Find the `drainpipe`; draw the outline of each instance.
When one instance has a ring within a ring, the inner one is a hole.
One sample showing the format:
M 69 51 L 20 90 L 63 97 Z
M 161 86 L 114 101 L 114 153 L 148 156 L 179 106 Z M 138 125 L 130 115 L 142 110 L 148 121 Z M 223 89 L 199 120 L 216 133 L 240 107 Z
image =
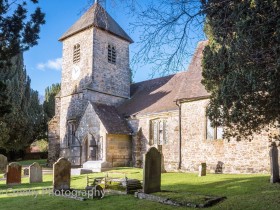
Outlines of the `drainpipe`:
M 179 155 L 178 170 L 182 169 L 181 168 L 182 160 L 182 134 L 181 129 L 182 131 L 181 126 L 182 123 L 181 118 L 181 104 L 177 99 L 176 102 L 177 107 L 178 105 L 179 111 Z

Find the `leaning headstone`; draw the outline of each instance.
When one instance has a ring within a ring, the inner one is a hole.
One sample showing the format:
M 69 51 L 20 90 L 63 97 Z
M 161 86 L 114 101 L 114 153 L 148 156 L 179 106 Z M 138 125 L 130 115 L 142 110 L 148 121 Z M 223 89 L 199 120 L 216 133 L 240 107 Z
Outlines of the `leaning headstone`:
M 42 178 L 42 168 L 39 163 L 36 162 L 34 163 L 33 164 L 29 166 L 29 183 L 41 183 L 43 181 Z
M 280 181 L 279 176 L 279 171 L 278 154 L 278 149 L 275 142 L 274 141 L 271 145 L 270 151 L 269 156 L 270 154 L 270 160 L 271 176 L 270 181 L 271 183 L 275 183 Z
M 143 189 L 144 193 L 150 193 L 157 192 L 161 191 L 161 154 L 155 147 L 151 147 L 148 151 L 144 156 L 143 178 Z
M 71 164 L 68 160 L 64 158 L 60 158 L 53 166 L 53 189 L 54 191 L 59 190 L 69 190 L 70 188 L 71 169 Z
M 0 155 L 0 173 L 5 173 L 6 171 L 6 170 L 8 163 L 7 157 L 1 154 Z
M 7 171 L 6 184 L 8 185 L 12 185 L 21 184 L 21 176 L 22 166 L 20 164 L 13 162 L 14 163 L 10 163 L 7 167 Z
M 201 163 L 199 167 L 199 172 L 198 176 L 206 176 L 206 163 Z

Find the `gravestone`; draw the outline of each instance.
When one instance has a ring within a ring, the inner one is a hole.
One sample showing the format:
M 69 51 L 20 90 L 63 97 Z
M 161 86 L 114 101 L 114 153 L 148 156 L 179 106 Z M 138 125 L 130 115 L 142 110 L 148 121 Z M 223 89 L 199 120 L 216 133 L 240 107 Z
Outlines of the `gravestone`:
M 22 166 L 20 164 L 13 162 L 14 163 L 10 163 L 7 167 L 7 171 L 6 184 L 8 185 L 12 185 L 21 184 L 21 176 Z
M 41 168 L 40 164 L 35 162 L 34 164 L 33 162 L 33 164 L 29 166 L 29 183 L 41 183 L 43 181 L 42 178 L 42 166 Z
M 71 164 L 68 160 L 64 158 L 60 158 L 53 166 L 53 187 L 54 191 L 57 190 L 69 190 L 70 188 L 71 169 Z
M 28 168 L 24 168 L 23 171 L 24 176 L 28 176 L 29 174 L 29 169 Z
M 144 193 L 150 193 L 157 192 L 161 191 L 161 154 L 155 147 L 151 147 L 148 151 L 144 156 L 143 178 L 143 187 Z
M 278 154 L 279 156 L 278 152 L 278 149 L 275 142 L 274 141 L 271 145 L 270 152 L 269 151 L 270 159 L 271 176 L 270 181 L 271 183 L 275 183 L 280 181 L 279 176 L 279 169 Z
M 206 166 L 207 168 L 206 163 L 201 163 L 201 165 L 199 167 L 199 175 L 197 176 L 206 176 Z
M 224 163 L 220 161 L 219 160 L 216 166 L 215 173 L 218 174 L 222 174 L 223 173 Z
M 7 157 L 1 154 L 0 155 L 0 173 L 5 173 L 6 171 L 6 170 L 8 163 Z

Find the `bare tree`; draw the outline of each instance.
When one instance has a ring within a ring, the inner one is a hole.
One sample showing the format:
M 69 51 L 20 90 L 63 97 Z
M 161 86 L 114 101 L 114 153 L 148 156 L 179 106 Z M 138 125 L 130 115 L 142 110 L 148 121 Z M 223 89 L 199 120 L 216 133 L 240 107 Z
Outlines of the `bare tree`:
M 157 73 L 161 75 L 169 74 L 181 70 L 185 69 L 190 55 L 192 55 L 195 41 L 204 39 L 205 37 L 203 31 L 203 23 L 205 19 L 203 14 L 200 0 L 150 0 L 145 2 L 137 0 L 107 0 L 99 0 L 99 3 L 105 7 L 108 5 L 115 9 L 119 9 L 121 4 L 121 9 L 124 9 L 128 16 L 132 17 L 133 21 L 130 23 L 132 31 L 140 35 L 136 41 L 137 52 L 133 52 L 132 63 L 133 68 L 136 69 L 144 65 L 151 65 L 153 69 L 153 74 Z M 94 3 L 94 0 L 88 0 L 88 5 L 84 8 L 86 9 Z
M 193 48 L 193 42 L 199 40 L 204 39 L 203 27 L 204 17 L 201 7 L 201 3 L 200 0 L 164 0 L 160 1 L 151 1 L 151 3 L 137 12 L 136 22 L 132 24 L 135 30 L 139 30 L 140 34 L 138 45 L 139 45 L 139 51 L 134 54 L 133 61 L 134 66 L 139 60 L 144 64 L 152 64 L 154 72 L 163 75 L 172 73 L 184 69 L 188 61 L 188 57 L 192 54 Z

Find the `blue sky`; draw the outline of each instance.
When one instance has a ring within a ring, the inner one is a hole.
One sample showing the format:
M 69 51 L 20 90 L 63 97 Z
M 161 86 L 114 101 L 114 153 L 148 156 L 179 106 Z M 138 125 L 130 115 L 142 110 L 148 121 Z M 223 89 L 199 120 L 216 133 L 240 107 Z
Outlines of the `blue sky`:
M 61 35 L 78 20 L 80 16 L 84 13 L 89 5 L 90 0 L 40 0 L 39 5 L 46 14 L 46 24 L 42 26 L 39 42 L 38 40 L 38 45 L 32 48 L 27 52 L 25 52 L 24 57 L 28 75 L 30 76 L 32 82 L 31 84 L 33 89 L 39 91 L 39 95 L 44 95 L 45 88 L 51 84 L 60 82 L 61 78 L 61 67 L 62 45 L 58 40 Z M 129 15 L 127 10 L 125 10 L 123 6 L 110 5 L 108 0 L 106 8 L 109 13 L 132 38 L 137 43 L 140 34 L 136 32 L 132 32 L 130 24 L 135 20 Z M 151 78 L 151 66 L 146 65 L 141 67 L 141 69 L 137 69 L 133 79 L 136 82 L 146 80 Z M 135 43 L 130 46 L 130 57 L 132 57 L 133 53 L 137 51 L 137 44 Z M 31 6 L 28 10 L 33 10 Z M 155 75 L 156 78 L 159 75 Z

